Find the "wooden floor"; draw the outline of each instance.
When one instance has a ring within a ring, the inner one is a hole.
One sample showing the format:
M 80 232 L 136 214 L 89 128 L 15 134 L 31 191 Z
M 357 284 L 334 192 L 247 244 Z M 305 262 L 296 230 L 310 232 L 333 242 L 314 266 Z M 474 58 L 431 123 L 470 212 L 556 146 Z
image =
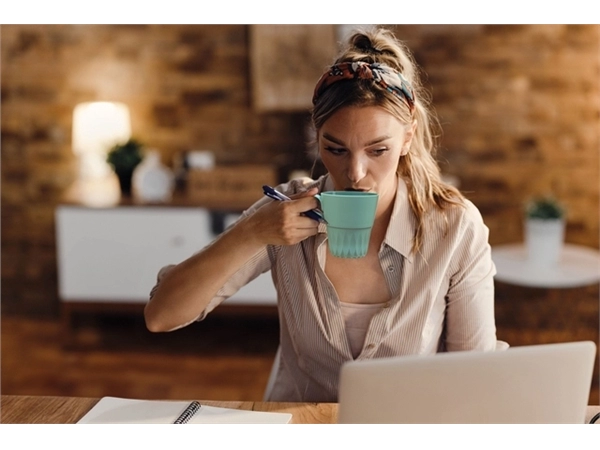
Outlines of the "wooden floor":
M 112 396 L 155 399 L 195 399 L 257 401 L 262 398 L 278 343 L 278 324 L 275 319 L 207 318 L 204 323 L 195 323 L 184 329 L 164 334 L 150 334 L 139 317 L 125 316 L 102 316 L 75 318 L 75 344 L 67 347 L 62 344 L 60 322 L 52 319 L 36 319 L 1 315 L 1 394 L 49 395 L 93 397 Z

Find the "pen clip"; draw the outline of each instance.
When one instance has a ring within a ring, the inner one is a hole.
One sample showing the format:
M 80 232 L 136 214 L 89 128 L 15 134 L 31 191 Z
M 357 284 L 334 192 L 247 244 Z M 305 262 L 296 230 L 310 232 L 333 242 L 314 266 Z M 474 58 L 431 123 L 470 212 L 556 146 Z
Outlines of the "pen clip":
M 277 200 L 281 201 L 282 200 L 275 195 L 269 192 L 266 192 L 265 190 L 264 194 L 269 197 L 275 200 Z
M 263 191 L 265 195 L 273 199 L 281 201 L 289 200 L 289 198 L 288 198 L 271 187 L 267 185 L 263 185 Z

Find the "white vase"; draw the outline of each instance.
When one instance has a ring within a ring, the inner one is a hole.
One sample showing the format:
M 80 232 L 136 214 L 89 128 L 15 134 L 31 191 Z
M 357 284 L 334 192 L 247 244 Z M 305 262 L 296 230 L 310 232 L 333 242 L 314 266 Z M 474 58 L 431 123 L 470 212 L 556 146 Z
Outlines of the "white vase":
M 525 222 L 525 242 L 527 251 L 528 259 L 533 265 L 548 267 L 557 264 L 560 259 L 564 241 L 565 225 L 564 219 L 527 219 Z
M 161 163 L 160 154 L 155 150 L 148 151 L 142 162 L 136 168 L 132 176 L 133 193 L 136 200 L 143 202 L 167 202 L 171 200 L 172 194 L 174 187 L 174 174 L 170 169 Z

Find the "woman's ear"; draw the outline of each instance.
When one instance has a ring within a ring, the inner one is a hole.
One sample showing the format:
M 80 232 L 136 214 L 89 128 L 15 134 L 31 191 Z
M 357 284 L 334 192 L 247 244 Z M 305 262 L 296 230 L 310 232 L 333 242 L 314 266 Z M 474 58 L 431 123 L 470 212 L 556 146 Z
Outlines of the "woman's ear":
M 417 126 L 417 122 L 418 121 L 414 120 L 413 121 L 407 129 L 405 133 L 404 140 L 401 151 L 401 156 L 405 155 L 409 152 L 412 141 L 413 138 L 416 132 Z

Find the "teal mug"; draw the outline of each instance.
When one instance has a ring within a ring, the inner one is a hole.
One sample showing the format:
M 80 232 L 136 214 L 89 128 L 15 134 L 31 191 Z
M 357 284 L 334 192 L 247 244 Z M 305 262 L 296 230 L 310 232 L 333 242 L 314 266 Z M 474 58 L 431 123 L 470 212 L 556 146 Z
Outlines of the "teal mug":
M 349 191 L 326 191 L 314 196 L 320 201 L 324 218 L 327 224 L 328 243 L 330 252 L 336 257 L 349 258 L 357 258 L 364 257 L 367 253 L 371 231 L 373 226 L 378 199 L 378 194 L 371 192 Z

